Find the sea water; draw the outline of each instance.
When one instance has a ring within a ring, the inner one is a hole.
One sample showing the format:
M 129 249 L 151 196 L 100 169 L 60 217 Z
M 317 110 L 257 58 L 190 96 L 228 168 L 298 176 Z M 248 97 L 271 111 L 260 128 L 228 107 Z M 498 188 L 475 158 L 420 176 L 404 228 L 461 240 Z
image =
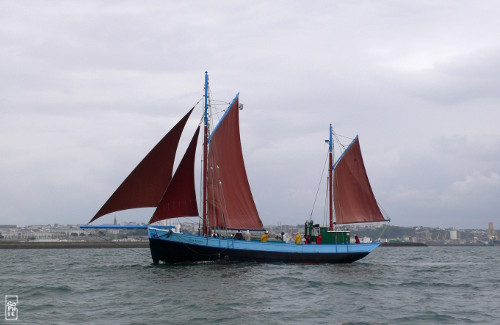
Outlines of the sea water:
M 153 265 L 148 249 L 48 249 L 0 250 L 0 294 L 18 297 L 18 321 L 6 321 L 3 313 L 0 322 L 24 324 L 66 324 L 71 323 L 110 324 L 367 324 L 500 324 L 500 247 L 379 247 L 367 257 L 352 264 L 338 265 L 271 264 L 255 263 L 208 263 L 181 265 Z

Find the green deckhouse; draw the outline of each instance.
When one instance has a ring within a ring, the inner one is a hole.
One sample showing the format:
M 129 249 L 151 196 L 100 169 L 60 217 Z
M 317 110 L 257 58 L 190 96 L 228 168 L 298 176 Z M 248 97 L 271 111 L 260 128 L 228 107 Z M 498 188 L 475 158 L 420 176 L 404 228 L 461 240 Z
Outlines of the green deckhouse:
M 311 243 L 317 243 L 317 238 L 320 234 L 321 236 L 320 244 L 350 244 L 350 231 L 336 231 L 338 230 L 329 231 L 327 227 L 322 227 L 318 224 L 314 224 L 313 220 L 305 221 L 305 227 L 304 236 L 309 235 L 311 239 Z

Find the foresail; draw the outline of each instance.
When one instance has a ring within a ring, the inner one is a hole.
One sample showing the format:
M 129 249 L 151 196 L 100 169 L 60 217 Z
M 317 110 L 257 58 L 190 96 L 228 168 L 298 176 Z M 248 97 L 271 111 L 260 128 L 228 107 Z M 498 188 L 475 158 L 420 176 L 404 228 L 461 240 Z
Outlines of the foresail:
M 364 165 L 358 138 L 356 137 L 342 155 L 334 167 L 334 204 L 336 220 L 336 224 L 342 224 L 386 221 L 382 214 L 374 196 Z
M 185 216 L 199 216 L 197 205 L 195 189 L 195 180 L 194 171 L 196 148 L 200 127 L 198 127 L 169 185 L 149 222 L 150 224 L 161 220 Z
M 193 108 L 175 125 L 145 157 L 122 183 L 91 220 L 89 223 L 109 213 L 133 208 L 156 207 L 160 201 L 172 177 L 172 173 L 175 156 L 181 134 Z
M 209 141 L 208 174 L 207 178 L 208 204 L 209 227 L 240 229 L 262 229 L 263 227 L 254 202 L 247 176 L 242 153 L 239 126 L 239 108 L 237 96 L 233 101 L 212 134 Z

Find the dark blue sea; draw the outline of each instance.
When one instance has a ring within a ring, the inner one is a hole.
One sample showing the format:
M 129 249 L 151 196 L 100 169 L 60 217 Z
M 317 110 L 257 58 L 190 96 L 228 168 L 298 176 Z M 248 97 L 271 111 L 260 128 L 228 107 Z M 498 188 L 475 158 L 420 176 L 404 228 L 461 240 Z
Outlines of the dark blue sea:
M 0 294 L 18 296 L 18 321 L 6 321 L 3 312 L 0 322 L 25 324 L 290 324 L 500 324 L 500 247 L 380 247 L 366 258 L 349 265 L 301 265 L 244 263 L 232 264 L 210 263 L 187 265 L 153 265 L 147 249 L 68 249 L 0 250 Z

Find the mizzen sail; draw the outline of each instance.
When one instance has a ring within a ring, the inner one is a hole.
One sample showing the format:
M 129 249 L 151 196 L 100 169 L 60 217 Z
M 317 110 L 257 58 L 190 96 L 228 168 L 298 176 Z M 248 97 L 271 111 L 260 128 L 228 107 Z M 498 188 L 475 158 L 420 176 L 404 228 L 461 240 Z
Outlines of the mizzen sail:
M 263 227 L 254 202 L 247 176 L 242 153 L 239 128 L 239 105 L 237 96 L 233 101 L 212 134 L 209 141 L 208 173 L 207 177 L 208 205 L 208 217 L 210 227 L 241 229 L 262 229 Z
M 374 196 L 364 165 L 358 138 L 356 137 L 342 155 L 334 167 L 334 190 L 334 205 L 337 224 L 342 224 L 366 222 L 377 222 L 386 221 L 382 214 Z
M 109 213 L 133 208 L 156 207 L 160 201 L 172 178 L 172 174 L 175 155 L 181 135 L 187 120 L 192 112 L 193 108 L 168 132 L 137 166 L 123 182 L 90 221 L 89 223 Z
M 195 181 L 194 170 L 196 147 L 200 127 L 198 127 L 169 185 L 155 211 L 149 223 L 153 223 L 161 220 L 185 216 L 199 216 L 197 205 L 195 189 Z

